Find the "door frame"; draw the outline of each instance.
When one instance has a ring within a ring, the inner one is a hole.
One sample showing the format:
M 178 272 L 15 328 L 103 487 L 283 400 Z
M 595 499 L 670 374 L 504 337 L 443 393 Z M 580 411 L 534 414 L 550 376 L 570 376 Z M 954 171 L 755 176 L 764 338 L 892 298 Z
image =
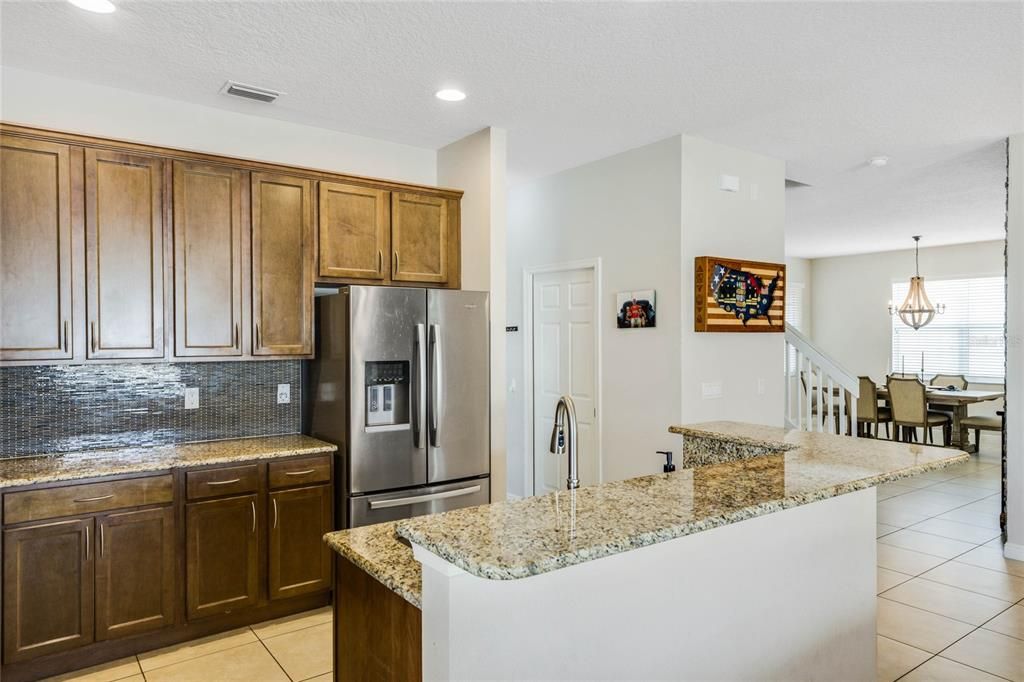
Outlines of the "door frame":
M 603 448 L 602 425 L 603 407 L 601 374 L 603 337 L 602 259 L 598 257 L 523 268 L 523 316 L 524 418 L 525 442 L 524 491 L 527 496 L 536 496 L 534 470 L 535 454 L 534 429 L 534 411 L 533 292 L 534 283 L 536 275 L 576 270 L 591 270 L 594 284 L 595 360 L 594 372 L 596 391 L 595 435 L 594 440 L 597 451 L 597 483 L 603 483 Z

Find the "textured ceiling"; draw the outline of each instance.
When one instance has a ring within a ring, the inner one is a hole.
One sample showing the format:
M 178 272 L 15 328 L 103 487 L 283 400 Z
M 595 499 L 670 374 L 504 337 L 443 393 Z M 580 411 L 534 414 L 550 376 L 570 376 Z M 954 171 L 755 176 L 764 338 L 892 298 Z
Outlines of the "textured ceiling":
M 4 2 L 0 7 L 0 61 L 7 65 L 436 149 L 488 124 L 509 130 L 509 172 L 513 183 L 541 176 L 681 132 L 786 159 L 788 176 L 812 186 L 790 191 L 787 237 L 792 254 L 810 256 L 902 246 L 918 230 L 934 244 L 995 238 L 1002 224 L 991 183 L 1001 173 L 996 141 L 1023 129 L 1024 19 L 1021 2 L 791 3 L 491 3 L 146 2 L 115 0 L 121 10 L 111 15 L 91 15 L 62 2 Z M 266 107 L 217 94 L 227 78 L 286 91 L 279 102 Z M 464 88 L 470 97 L 460 105 L 438 102 L 431 93 L 445 85 Z M 889 154 L 893 163 L 878 173 L 863 164 L 875 154 Z

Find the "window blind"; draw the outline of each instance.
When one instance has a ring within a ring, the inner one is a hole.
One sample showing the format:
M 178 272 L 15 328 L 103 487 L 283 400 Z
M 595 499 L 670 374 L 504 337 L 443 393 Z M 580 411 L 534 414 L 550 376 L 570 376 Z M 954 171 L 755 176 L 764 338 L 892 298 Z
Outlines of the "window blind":
M 804 284 L 787 282 L 785 288 L 785 321 L 802 332 L 803 325 Z M 793 374 L 796 370 L 796 350 L 790 346 L 788 353 L 787 361 L 789 374 Z
M 933 305 L 946 304 L 945 314 L 937 314 L 930 324 L 916 331 L 902 322 L 898 315 L 892 315 L 892 371 L 915 374 L 922 370 L 922 352 L 924 360 L 923 372 L 927 378 L 938 374 L 964 374 L 970 381 L 1002 383 L 1005 378 L 1005 289 L 1003 276 L 952 280 L 926 280 L 926 291 Z M 909 289 L 909 282 L 899 282 L 892 285 L 892 302 L 897 306 L 903 302 Z

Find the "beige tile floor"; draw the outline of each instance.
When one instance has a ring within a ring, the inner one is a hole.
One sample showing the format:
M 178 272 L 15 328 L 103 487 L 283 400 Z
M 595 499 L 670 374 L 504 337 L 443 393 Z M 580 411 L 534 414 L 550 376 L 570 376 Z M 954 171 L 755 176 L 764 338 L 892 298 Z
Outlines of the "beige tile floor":
M 332 616 L 330 607 L 255 625 L 126 658 L 51 679 L 81 682 L 199 682 L 203 681 L 276 682 L 327 682 L 332 679 Z

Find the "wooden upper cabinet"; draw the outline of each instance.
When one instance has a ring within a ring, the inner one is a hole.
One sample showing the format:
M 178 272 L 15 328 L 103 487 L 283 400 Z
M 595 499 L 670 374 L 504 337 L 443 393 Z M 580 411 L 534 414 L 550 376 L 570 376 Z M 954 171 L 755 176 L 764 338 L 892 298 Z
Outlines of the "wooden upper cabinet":
M 386 279 L 386 255 L 388 251 L 390 212 L 389 195 L 387 191 L 353 185 L 325 182 L 319 182 L 319 275 L 323 277 L 351 278 L 373 280 Z
M 313 250 L 312 181 L 295 177 L 252 172 L 251 188 L 253 355 L 311 355 L 313 351 Z
M 172 624 L 174 620 L 175 570 L 175 549 L 174 512 L 171 506 L 107 514 L 96 518 L 96 549 L 95 616 L 96 640 L 101 641 L 156 630 Z
M 87 358 L 158 358 L 164 356 L 163 164 L 161 159 L 87 148 L 85 153 L 86 169 L 85 197 L 86 217 Z
M 93 614 L 94 578 L 93 521 L 92 517 L 24 527 L 3 532 L 4 557 L 3 564 L 3 663 L 8 664 L 79 647 L 93 641 L 94 629 Z
M 443 198 L 416 194 L 395 192 L 392 196 L 392 280 L 406 282 L 447 283 L 449 277 L 448 258 L 448 239 L 449 225 L 447 200 Z
M 243 277 L 242 272 L 242 171 L 226 167 L 175 161 L 173 172 L 174 298 L 175 323 L 174 355 L 179 356 L 238 356 L 242 354 Z
M 0 194 L 0 360 L 56 360 L 72 358 L 72 231 L 70 149 L 67 145 L 3 136 L 0 140 L 0 176 L 3 185 Z

